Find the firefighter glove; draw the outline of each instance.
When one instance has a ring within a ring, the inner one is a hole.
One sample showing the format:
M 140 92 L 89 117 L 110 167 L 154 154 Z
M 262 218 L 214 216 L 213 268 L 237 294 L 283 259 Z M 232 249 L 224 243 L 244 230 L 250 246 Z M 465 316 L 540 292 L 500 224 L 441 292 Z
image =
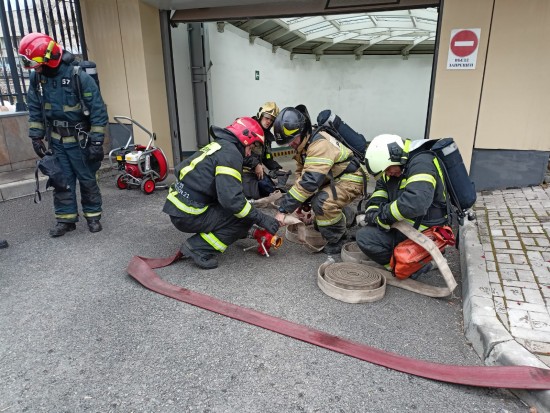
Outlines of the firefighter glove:
M 368 224 L 366 221 L 366 215 L 364 214 L 359 214 L 361 215 L 357 215 L 355 219 L 357 225 L 361 227 L 368 225 Z
M 102 143 L 101 141 L 93 141 L 88 149 L 88 161 L 91 162 L 99 162 L 103 160 L 104 158 L 104 153 Z
M 391 228 L 391 224 L 389 224 L 383 209 L 380 209 L 377 213 L 374 219 L 375 225 L 381 230 L 385 232 L 389 232 Z
M 44 157 L 47 151 L 46 147 L 43 141 L 43 138 L 31 138 L 34 151 L 40 158 Z
M 367 225 L 374 226 L 376 226 L 376 219 L 379 213 L 379 209 L 375 208 L 370 210 L 365 213 L 364 220 L 365 221 Z
M 273 235 L 277 232 L 279 228 L 279 224 L 277 220 L 273 217 L 269 215 L 260 212 L 256 221 L 257 225 L 267 230 L 267 231 Z

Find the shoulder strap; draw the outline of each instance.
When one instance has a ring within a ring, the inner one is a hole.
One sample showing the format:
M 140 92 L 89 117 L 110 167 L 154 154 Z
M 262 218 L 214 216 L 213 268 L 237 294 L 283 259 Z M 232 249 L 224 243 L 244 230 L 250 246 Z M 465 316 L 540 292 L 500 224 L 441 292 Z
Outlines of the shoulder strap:
M 332 135 L 331 135 L 323 129 L 324 130 L 320 130 L 316 131 L 316 134 L 318 134 L 322 136 L 324 138 L 328 140 L 330 140 L 330 138 L 333 138 Z
M 83 98 L 81 81 L 80 76 L 82 69 L 79 65 L 73 65 L 73 70 L 74 86 L 76 90 L 81 106 L 82 111 L 85 117 L 90 115 L 90 111 L 85 102 Z
M 451 223 L 451 216 L 454 211 L 458 219 L 460 225 L 463 224 L 465 215 L 464 211 L 460 208 L 460 204 L 458 200 L 458 196 L 454 188 L 446 167 L 444 163 L 434 150 L 424 150 L 414 154 L 408 161 L 409 162 L 414 158 L 419 155 L 425 153 L 429 153 L 434 156 L 437 160 L 443 174 L 443 180 L 444 188 L 446 192 L 446 202 L 447 206 L 448 216 L 449 223 Z M 415 226 L 420 223 L 421 219 L 415 222 Z
M 328 134 L 336 139 L 343 144 L 352 151 L 353 155 L 359 159 L 362 163 L 364 160 L 364 154 L 362 154 L 341 135 L 338 131 L 333 125 L 332 122 L 329 122 L 329 125 L 323 125 L 319 127 L 316 131 L 318 133 L 324 133 Z
M 41 202 L 41 195 L 39 187 L 39 180 L 38 175 L 39 167 L 38 167 L 40 160 L 38 160 L 37 162 L 36 160 L 35 173 L 35 186 L 34 203 L 36 204 Z
M 41 77 L 40 73 L 33 71 L 29 75 L 30 83 L 30 87 L 35 89 L 37 95 L 40 103 L 43 122 L 45 130 L 45 137 L 48 144 L 48 149 L 51 149 L 51 129 L 49 126 L 48 121 L 46 117 L 45 105 L 42 86 L 41 85 Z M 38 180 L 37 185 L 38 187 Z
M 36 83 L 36 77 L 37 73 L 35 71 L 31 71 L 30 76 L 29 74 L 30 83 L 31 87 L 36 88 L 37 84 Z

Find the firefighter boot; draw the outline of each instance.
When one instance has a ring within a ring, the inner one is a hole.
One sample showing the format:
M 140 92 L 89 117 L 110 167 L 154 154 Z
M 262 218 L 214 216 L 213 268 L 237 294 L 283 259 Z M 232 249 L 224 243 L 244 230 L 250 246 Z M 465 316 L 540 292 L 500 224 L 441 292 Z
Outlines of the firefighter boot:
M 205 269 L 213 269 L 218 267 L 218 262 L 216 258 L 209 254 L 202 254 L 194 251 L 185 244 L 183 244 L 180 250 L 184 256 L 192 259 L 198 267 Z
M 433 261 L 430 261 L 429 263 L 425 265 L 416 272 L 411 275 L 410 277 L 412 280 L 416 280 L 421 276 L 436 268 L 436 266 Z
M 341 253 L 342 248 L 347 242 L 347 233 L 344 233 L 342 237 L 336 242 L 331 242 L 327 243 L 323 249 L 323 252 L 328 255 L 337 255 Z
M 59 222 L 57 222 L 56 226 L 49 231 L 50 236 L 53 237 L 59 237 L 65 235 L 65 233 L 72 231 L 76 229 L 76 227 L 75 223 Z
M 87 219 L 87 221 L 88 227 L 90 232 L 94 233 L 99 232 L 102 230 L 102 226 L 99 220 L 97 219 Z

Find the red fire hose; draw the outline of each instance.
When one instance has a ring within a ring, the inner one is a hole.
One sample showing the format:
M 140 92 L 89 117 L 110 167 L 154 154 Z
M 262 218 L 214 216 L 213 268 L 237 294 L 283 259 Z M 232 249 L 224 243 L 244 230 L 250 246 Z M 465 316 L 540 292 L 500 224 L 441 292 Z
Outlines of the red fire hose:
M 172 257 L 164 258 L 147 258 L 134 256 L 128 265 L 127 272 L 146 288 L 163 295 L 225 316 L 270 330 L 314 345 L 405 373 L 439 381 L 474 386 L 500 388 L 544 390 L 550 389 L 550 370 L 525 366 L 466 366 L 448 365 L 418 360 L 402 356 L 348 340 L 308 327 L 227 302 L 168 283 L 160 278 L 153 269 L 167 266 L 181 258 L 181 252 Z

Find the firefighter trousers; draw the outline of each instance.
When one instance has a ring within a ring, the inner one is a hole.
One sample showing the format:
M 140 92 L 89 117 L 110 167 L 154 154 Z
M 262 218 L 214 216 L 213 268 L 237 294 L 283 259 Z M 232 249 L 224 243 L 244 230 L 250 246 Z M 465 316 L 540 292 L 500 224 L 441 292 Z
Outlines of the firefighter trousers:
M 346 231 L 346 227 L 352 224 L 347 222 L 343 209 L 347 206 L 363 193 L 364 188 L 362 176 L 357 174 L 346 174 L 340 179 L 335 180 L 334 185 L 335 197 L 332 189 L 332 185 L 328 184 L 323 188 L 313 197 L 311 202 L 312 208 L 315 214 L 315 221 L 321 235 L 330 243 L 337 243 L 342 238 Z
M 181 217 L 172 216 L 170 217 L 173 224 L 178 230 L 188 233 L 196 233 L 185 241 L 189 248 L 201 255 L 209 257 L 218 253 L 223 253 L 227 247 L 239 239 L 245 238 L 253 224 L 250 220 L 238 218 L 218 204 L 210 206 L 204 213 L 197 215 L 187 214 Z
M 63 192 L 54 191 L 54 209 L 57 222 L 66 222 L 70 223 L 78 221 L 78 209 L 76 191 L 76 179 L 79 183 L 83 216 L 88 219 L 100 219 L 102 210 L 102 199 L 99 187 L 96 178 L 96 173 L 99 169 L 101 162 L 88 163 L 86 150 L 81 149 L 77 143 L 70 143 L 64 144 L 56 139 L 51 139 L 51 147 L 67 179 L 70 190 Z
M 395 229 L 391 229 L 387 232 L 382 230 L 375 226 L 366 226 L 357 231 L 356 236 L 356 242 L 361 251 L 370 259 L 381 265 L 387 266 L 389 263 L 395 247 L 401 242 L 407 239 L 407 237 L 399 231 Z

